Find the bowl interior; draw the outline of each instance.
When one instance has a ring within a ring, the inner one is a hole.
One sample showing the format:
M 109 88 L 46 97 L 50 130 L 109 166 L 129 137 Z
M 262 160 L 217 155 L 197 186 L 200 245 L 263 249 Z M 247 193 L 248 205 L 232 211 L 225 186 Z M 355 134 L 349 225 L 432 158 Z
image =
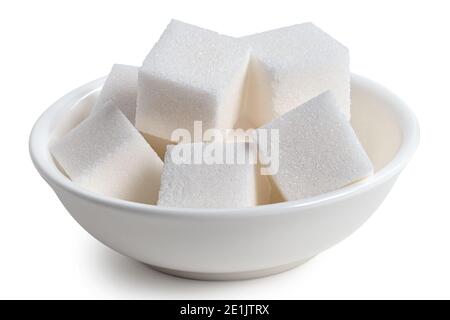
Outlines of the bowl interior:
M 247 208 L 225 209 L 193 209 L 188 208 L 178 209 L 142 204 L 104 196 L 90 192 L 70 181 L 58 167 L 54 161 L 49 151 L 49 147 L 55 139 L 60 138 L 87 117 L 96 100 L 105 78 L 98 79 L 84 85 L 72 91 L 53 104 L 37 121 L 30 136 L 30 154 L 35 166 L 45 180 L 54 188 L 63 189 L 80 197 L 110 206 L 119 207 L 126 210 L 132 209 L 146 214 L 150 210 L 155 214 L 165 215 L 170 214 L 185 216 L 189 212 L 192 216 L 196 215 L 201 216 L 214 212 L 216 216 L 237 213 L 241 216 L 248 215 L 258 215 L 265 212 L 269 214 L 274 206 L 278 208 L 291 208 L 308 207 L 336 201 L 345 197 L 355 195 L 368 189 L 372 188 L 398 174 L 412 156 L 417 147 L 419 140 L 419 129 L 417 121 L 414 115 L 406 105 L 396 96 L 388 90 L 376 83 L 363 77 L 353 74 L 351 80 L 351 89 L 352 103 L 351 107 L 352 117 L 351 123 L 363 146 L 374 164 L 376 174 L 370 179 L 365 179 L 337 190 L 311 198 L 276 203 Z
M 381 95 L 359 82 L 353 80 L 351 90 L 351 123 L 360 141 L 372 162 L 376 172 L 383 168 L 394 158 L 402 143 L 402 130 L 397 112 L 397 101 L 392 100 L 390 96 Z

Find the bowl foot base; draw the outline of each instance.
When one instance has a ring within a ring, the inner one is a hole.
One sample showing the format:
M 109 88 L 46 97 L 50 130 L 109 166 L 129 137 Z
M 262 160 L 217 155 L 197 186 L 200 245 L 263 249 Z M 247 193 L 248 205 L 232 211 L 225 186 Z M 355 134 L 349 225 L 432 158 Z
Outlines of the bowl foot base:
M 264 277 L 277 274 L 283 272 L 290 270 L 303 264 L 310 260 L 313 257 L 298 261 L 284 265 L 260 270 L 241 272 L 217 273 L 210 273 L 192 272 L 170 269 L 154 266 L 149 266 L 154 270 L 177 277 L 189 279 L 211 281 L 224 281 L 241 280 L 245 280 Z

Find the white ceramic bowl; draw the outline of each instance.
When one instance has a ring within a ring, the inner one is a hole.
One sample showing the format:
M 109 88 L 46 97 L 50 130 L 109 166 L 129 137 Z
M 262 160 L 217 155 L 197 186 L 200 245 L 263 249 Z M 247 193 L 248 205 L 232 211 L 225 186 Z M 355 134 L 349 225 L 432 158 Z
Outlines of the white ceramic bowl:
M 53 161 L 48 148 L 50 141 L 68 131 L 86 116 L 95 100 L 104 78 L 88 83 L 64 96 L 48 109 L 35 124 L 30 137 L 30 153 L 37 170 L 53 189 L 69 212 L 84 229 L 101 242 L 115 250 L 164 272 L 185 277 L 201 279 L 240 279 L 264 276 L 280 272 L 299 265 L 347 237 L 364 223 L 383 201 L 401 172 L 413 154 L 419 142 L 419 129 L 415 116 L 401 100 L 380 85 L 359 76 L 352 75 L 352 124 L 375 166 L 376 172 L 373 177 L 330 193 L 308 199 L 241 209 L 195 209 L 167 208 L 130 202 L 94 194 L 73 183 L 60 172 Z

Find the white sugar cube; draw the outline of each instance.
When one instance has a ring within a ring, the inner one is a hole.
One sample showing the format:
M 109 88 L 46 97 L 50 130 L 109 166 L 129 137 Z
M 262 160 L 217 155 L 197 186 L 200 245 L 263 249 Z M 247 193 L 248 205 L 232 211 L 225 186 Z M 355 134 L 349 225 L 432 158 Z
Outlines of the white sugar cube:
M 304 23 L 248 36 L 241 38 L 242 42 L 251 46 L 252 50 L 252 56 L 249 79 L 249 90 L 247 106 L 247 113 L 250 120 L 258 127 L 327 90 L 331 90 L 336 97 L 337 103 L 349 120 L 350 116 L 350 87 L 349 54 L 348 49 L 317 27 L 311 23 Z
M 110 73 L 105 81 L 104 85 L 91 114 L 94 114 L 100 110 L 108 106 L 116 107 L 121 110 L 128 119 L 134 124 L 135 119 L 137 92 L 138 68 L 134 66 L 115 64 Z
M 158 205 L 174 207 L 209 208 L 249 207 L 257 205 L 259 200 L 257 192 L 257 166 L 248 161 L 230 163 L 223 160 L 223 164 L 200 161 L 195 163 L 193 158 L 207 148 L 222 148 L 224 155 L 228 147 L 232 147 L 236 154 L 241 146 L 246 153 L 247 160 L 251 151 L 247 144 L 239 143 L 194 143 L 192 144 L 180 144 L 176 146 L 169 146 L 166 152 L 159 196 Z M 185 152 L 190 153 L 191 163 L 180 163 L 177 157 Z M 179 147 L 186 148 L 192 151 L 186 151 Z
M 225 129 L 232 128 L 236 122 L 241 107 L 245 81 L 250 54 L 250 48 L 236 39 L 178 21 L 172 21 L 167 27 L 159 40 L 146 58 L 139 72 L 139 77 L 136 120 L 136 127 L 142 132 L 165 139 L 170 140 L 173 130 L 180 128 L 186 129 L 192 132 L 194 120 L 202 120 L 204 130 L 211 128 Z
M 50 147 L 51 152 L 57 162 L 71 180 L 91 191 L 105 195 L 126 200 L 151 204 L 155 204 L 157 200 L 163 164 L 161 160 L 140 134 L 117 108 L 109 107 L 98 111 L 95 115 L 89 117 Z
M 271 177 L 286 200 L 295 200 L 317 195 L 335 190 L 369 176 L 373 173 L 373 166 L 346 117 L 340 110 L 333 95 L 328 91 L 288 112 L 257 130 L 259 137 L 263 130 L 279 129 L 279 171 Z M 268 154 L 264 154 L 264 148 L 260 148 L 261 155 L 263 162 L 267 162 Z M 271 154 L 272 158 L 277 155 Z

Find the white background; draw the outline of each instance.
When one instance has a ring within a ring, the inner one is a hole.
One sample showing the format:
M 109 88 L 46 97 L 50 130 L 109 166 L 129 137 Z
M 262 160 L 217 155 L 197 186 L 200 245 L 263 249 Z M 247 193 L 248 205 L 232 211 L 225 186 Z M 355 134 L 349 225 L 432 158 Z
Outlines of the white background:
M 1 138 L 0 281 L 0 298 L 224 298 L 450 298 L 450 189 L 448 184 L 450 160 L 449 154 L 450 120 L 450 11 L 447 1 L 280 1 L 131 1 L 24 1 L 16 0 L 0 2 L 0 54 Z M 318 256 L 300 268 L 264 279 L 236 282 L 202 282 L 179 279 L 161 274 L 116 253 L 96 241 L 77 225 L 33 167 L 28 154 L 28 136 L 34 122 L 43 111 L 58 98 L 79 85 L 107 74 L 113 63 L 140 64 L 171 18 L 175 18 L 234 36 L 238 36 L 311 20 L 350 48 L 352 70 L 382 83 L 403 98 L 415 112 L 421 125 L 421 144 L 415 156 L 382 206 L 366 224 L 348 239 Z

